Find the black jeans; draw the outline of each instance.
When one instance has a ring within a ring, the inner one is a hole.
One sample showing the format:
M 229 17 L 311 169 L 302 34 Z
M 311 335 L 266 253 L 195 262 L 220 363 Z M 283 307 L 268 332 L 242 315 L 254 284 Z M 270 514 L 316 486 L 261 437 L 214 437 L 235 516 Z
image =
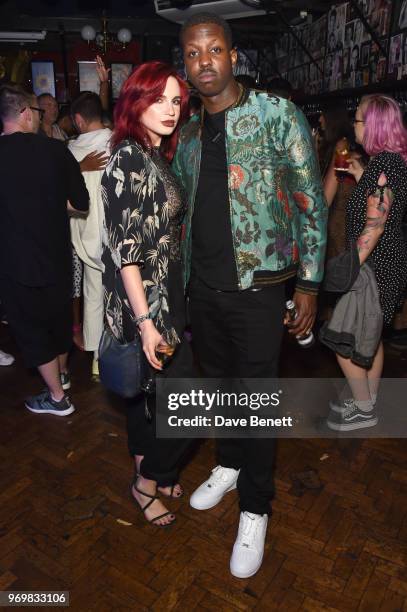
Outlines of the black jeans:
M 157 439 L 155 434 L 156 430 L 155 419 L 155 395 L 147 396 L 148 408 L 152 416 L 151 420 L 146 418 L 145 404 L 146 396 L 142 395 L 137 398 L 129 401 L 127 412 L 127 428 L 129 452 L 131 456 L 144 455 L 140 468 L 140 472 L 143 477 L 157 481 L 159 486 L 167 486 L 177 483 L 179 466 L 184 454 L 191 442 L 187 439 Z M 188 342 L 184 338 L 176 351 L 173 358 L 165 368 L 165 376 L 173 378 L 189 378 L 194 377 L 192 352 Z
M 258 291 L 251 290 L 231 292 L 220 292 L 209 288 L 201 282 L 195 280 L 191 284 L 189 295 L 189 307 L 194 348 L 204 375 L 210 378 L 228 377 L 257 378 L 277 378 L 285 308 L 285 284 L 266 287 Z M 271 513 L 270 503 L 274 493 L 274 481 L 273 474 L 275 451 L 275 439 L 217 439 L 217 462 L 224 467 L 240 469 L 237 485 L 241 511 L 247 511 L 258 514 Z

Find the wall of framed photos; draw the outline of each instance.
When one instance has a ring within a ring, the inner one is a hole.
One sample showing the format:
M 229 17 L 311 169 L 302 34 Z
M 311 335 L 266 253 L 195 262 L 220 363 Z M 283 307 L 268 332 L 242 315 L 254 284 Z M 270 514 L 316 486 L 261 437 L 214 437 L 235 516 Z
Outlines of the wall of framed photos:
M 325 15 L 311 24 L 304 24 L 293 28 L 297 36 L 309 51 L 316 63 L 312 62 L 294 36 L 287 33 L 281 36 L 272 47 L 263 50 L 263 58 L 271 60 L 264 66 L 259 65 L 262 75 L 277 76 L 270 68 L 272 63 L 277 64 L 281 76 L 288 79 L 295 89 L 308 96 L 335 91 L 363 87 L 385 82 L 390 84 L 405 79 L 407 84 L 407 0 L 359 0 L 359 6 L 369 24 L 378 37 L 383 48 L 388 52 L 386 57 L 371 37 L 349 2 L 336 5 Z

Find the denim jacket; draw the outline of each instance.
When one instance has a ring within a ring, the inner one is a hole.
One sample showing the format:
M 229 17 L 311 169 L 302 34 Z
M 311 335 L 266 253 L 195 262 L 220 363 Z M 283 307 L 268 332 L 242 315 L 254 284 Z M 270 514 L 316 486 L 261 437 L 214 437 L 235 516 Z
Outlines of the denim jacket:
M 226 144 L 230 216 L 239 289 L 243 289 L 281 282 L 297 274 L 296 290 L 306 293 L 317 293 L 323 274 L 326 241 L 327 207 L 309 126 L 302 112 L 290 101 L 256 90 L 245 90 L 239 101 L 226 112 Z M 182 245 L 186 285 L 189 281 L 191 258 L 191 225 L 200 169 L 202 116 L 195 115 L 181 130 L 173 167 L 190 198 L 185 221 L 185 237 Z

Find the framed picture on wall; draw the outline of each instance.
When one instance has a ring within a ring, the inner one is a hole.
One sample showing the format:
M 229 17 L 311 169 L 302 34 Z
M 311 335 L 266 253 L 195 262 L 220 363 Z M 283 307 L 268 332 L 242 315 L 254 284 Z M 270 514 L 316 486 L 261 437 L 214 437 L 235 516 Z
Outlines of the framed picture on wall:
M 78 61 L 79 91 L 90 91 L 99 94 L 100 83 L 96 69 L 96 61 Z
M 112 96 L 114 100 L 118 98 L 123 84 L 127 79 L 130 75 L 133 69 L 133 64 L 129 63 L 111 63 L 111 68 Z
M 32 61 L 31 64 L 32 86 L 34 92 L 36 96 L 46 93 L 51 94 L 54 98 L 56 97 L 54 64 L 53 61 Z

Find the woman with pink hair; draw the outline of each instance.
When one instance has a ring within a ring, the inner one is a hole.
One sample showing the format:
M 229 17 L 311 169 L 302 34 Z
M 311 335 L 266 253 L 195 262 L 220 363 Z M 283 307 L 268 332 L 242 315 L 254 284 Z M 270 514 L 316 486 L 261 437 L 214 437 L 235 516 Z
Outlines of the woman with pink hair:
M 357 160 L 350 160 L 349 172 L 354 176 L 358 184 L 347 203 L 346 214 L 346 240 L 349 247 L 352 242 L 356 242 L 360 265 L 366 264 L 374 270 L 384 325 L 391 324 L 395 312 L 402 304 L 407 283 L 407 247 L 402 234 L 402 220 L 405 213 L 407 200 L 407 131 L 403 125 L 402 114 L 395 100 L 388 96 L 380 94 L 374 94 L 362 98 L 356 112 L 354 123 L 355 138 L 371 158 L 364 170 Z M 350 358 L 337 353 L 338 362 L 351 388 L 353 397 L 340 405 L 331 402 L 332 411 L 327 426 L 339 431 L 345 431 L 373 426 L 378 422 L 375 406 L 379 384 L 383 368 L 383 346 L 380 340 L 372 362 L 369 368 L 361 367 Z

